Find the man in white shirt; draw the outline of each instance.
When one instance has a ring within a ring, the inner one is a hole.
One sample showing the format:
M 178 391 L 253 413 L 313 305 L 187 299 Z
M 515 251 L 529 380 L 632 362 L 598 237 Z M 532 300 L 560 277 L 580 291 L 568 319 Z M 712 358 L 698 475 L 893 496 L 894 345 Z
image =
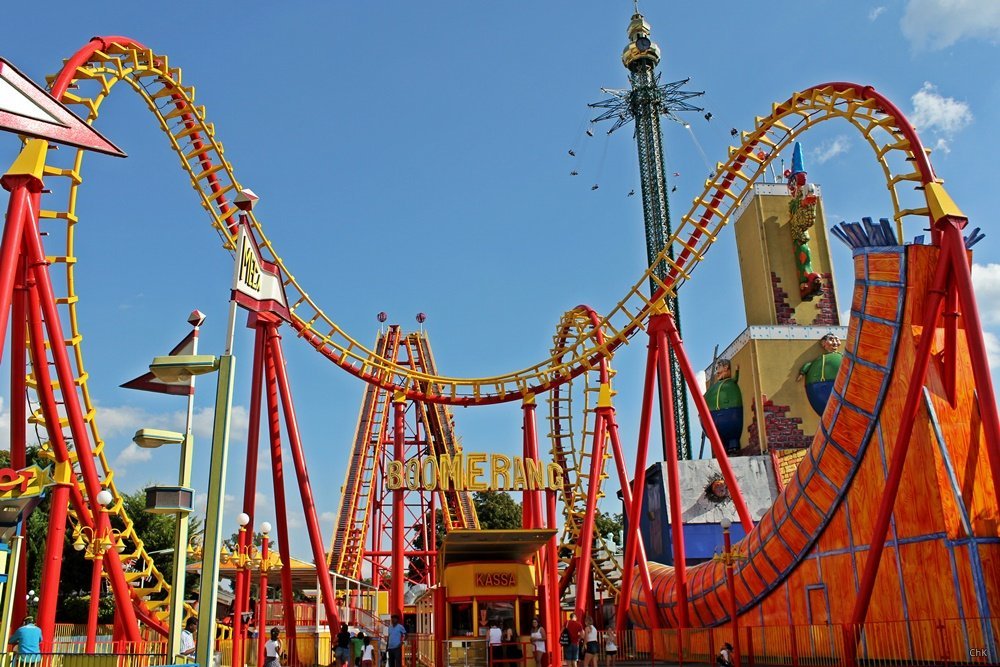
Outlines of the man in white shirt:
M 194 634 L 197 627 L 197 620 L 192 618 L 187 621 L 185 628 L 181 633 L 180 640 L 180 655 L 187 658 L 194 658 L 196 649 Z
M 490 657 L 492 662 L 503 660 L 501 642 L 502 644 L 502 630 L 494 619 L 490 624 L 488 632 L 488 640 Z

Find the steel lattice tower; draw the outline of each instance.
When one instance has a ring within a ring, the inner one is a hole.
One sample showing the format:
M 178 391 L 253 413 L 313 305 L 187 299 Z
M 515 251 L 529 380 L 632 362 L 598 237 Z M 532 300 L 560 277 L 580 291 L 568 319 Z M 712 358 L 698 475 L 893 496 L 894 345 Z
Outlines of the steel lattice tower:
M 656 257 L 666 246 L 672 232 L 671 227 L 660 115 L 680 123 L 675 111 L 703 111 L 685 101 L 704 93 L 680 90 L 690 79 L 663 84 L 656 69 L 660 59 L 660 49 L 650 38 L 650 26 L 637 10 L 632 16 L 628 29 L 629 44 L 625 47 L 622 57 L 623 64 L 629 70 L 631 87 L 623 90 L 601 89 L 613 96 L 589 106 L 606 110 L 593 121 L 615 120 L 609 134 L 631 121 L 635 120 L 635 137 L 638 151 L 648 264 L 652 265 Z M 690 459 L 691 454 L 687 394 L 677 359 L 671 350 L 670 364 L 673 380 L 673 402 L 679 459 Z M 678 297 L 669 297 L 667 304 L 674 317 L 679 332 L 681 325 Z M 665 264 L 659 264 L 655 275 L 663 281 L 666 277 Z M 667 250 L 669 258 L 675 258 L 672 244 Z M 656 291 L 657 284 L 650 280 L 651 293 Z

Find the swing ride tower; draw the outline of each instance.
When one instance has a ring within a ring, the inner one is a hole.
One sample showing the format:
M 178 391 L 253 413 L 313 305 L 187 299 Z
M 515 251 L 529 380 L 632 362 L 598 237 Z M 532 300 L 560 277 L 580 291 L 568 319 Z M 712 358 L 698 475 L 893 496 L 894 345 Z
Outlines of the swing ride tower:
M 660 115 L 679 122 L 677 111 L 702 111 L 686 101 L 704 93 L 680 90 L 690 79 L 661 84 L 657 69 L 660 59 L 660 47 L 650 39 L 650 25 L 636 9 L 628 26 L 629 43 L 623 51 L 622 60 L 629 73 L 631 88 L 618 90 L 602 89 L 610 98 L 591 104 L 593 108 L 606 109 L 594 121 L 615 120 L 609 134 L 631 121 L 635 120 L 635 136 L 638 152 L 648 265 L 654 268 L 650 283 L 651 295 L 661 286 L 657 281 L 667 281 L 668 265 L 654 261 L 672 235 Z M 674 382 L 672 396 L 678 456 L 682 459 L 691 459 L 687 393 L 684 382 Z M 669 296 L 667 304 L 680 332 L 680 313 L 678 297 Z M 670 357 L 670 372 L 673 378 L 681 378 L 679 361 L 671 350 Z M 667 249 L 670 259 L 675 258 L 672 245 Z

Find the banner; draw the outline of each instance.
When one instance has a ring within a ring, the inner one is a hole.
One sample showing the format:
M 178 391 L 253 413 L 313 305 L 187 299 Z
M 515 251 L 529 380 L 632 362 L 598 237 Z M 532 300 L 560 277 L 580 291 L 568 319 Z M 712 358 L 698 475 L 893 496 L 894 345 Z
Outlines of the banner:
M 233 278 L 232 297 L 240 306 L 257 313 L 272 313 L 290 322 L 291 318 L 284 289 L 278 267 L 274 264 L 263 260 L 256 242 L 247 225 L 241 223 L 238 228 L 237 251 Z
M 176 395 L 191 395 L 194 391 L 193 377 L 180 381 L 165 381 L 156 377 L 152 372 L 148 372 L 119 386 L 124 388 Z M 187 336 L 170 351 L 169 356 L 193 355 L 195 351 L 195 341 L 197 337 L 197 330 L 192 330 Z

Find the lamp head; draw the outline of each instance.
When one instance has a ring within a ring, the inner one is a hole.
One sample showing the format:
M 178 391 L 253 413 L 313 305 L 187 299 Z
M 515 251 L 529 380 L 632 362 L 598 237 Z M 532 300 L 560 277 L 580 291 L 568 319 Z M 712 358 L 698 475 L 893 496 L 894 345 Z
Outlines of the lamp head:
M 723 517 L 720 521 L 720 525 L 723 530 L 729 530 L 732 524 L 731 520 L 727 517 Z
M 105 488 L 98 493 L 96 497 L 96 501 L 101 507 L 106 507 L 112 503 L 113 499 L 113 495 L 109 490 Z
M 242 511 L 237 517 L 237 522 L 240 527 L 243 528 L 249 524 L 250 518 L 248 514 Z
M 260 526 L 260 532 L 264 535 L 268 535 L 272 529 L 272 525 L 268 522 L 264 521 Z

